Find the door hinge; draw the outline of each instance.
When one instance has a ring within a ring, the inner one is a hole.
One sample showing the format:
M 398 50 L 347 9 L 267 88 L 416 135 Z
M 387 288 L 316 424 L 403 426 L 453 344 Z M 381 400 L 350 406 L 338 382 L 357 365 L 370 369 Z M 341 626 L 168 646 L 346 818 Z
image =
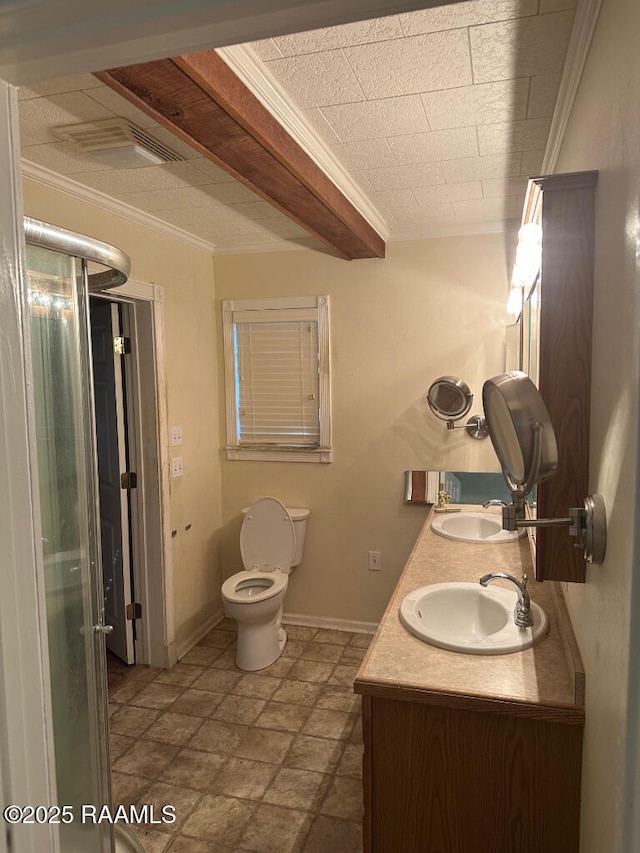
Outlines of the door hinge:
M 124 336 L 115 336 L 113 340 L 114 352 L 118 355 L 123 355 L 131 353 L 131 338 Z
M 126 616 L 127 620 L 141 619 L 142 615 L 142 608 L 140 603 L 135 602 L 129 603 L 126 607 Z
M 137 473 L 132 471 L 122 473 L 120 477 L 121 489 L 126 490 L 137 489 Z

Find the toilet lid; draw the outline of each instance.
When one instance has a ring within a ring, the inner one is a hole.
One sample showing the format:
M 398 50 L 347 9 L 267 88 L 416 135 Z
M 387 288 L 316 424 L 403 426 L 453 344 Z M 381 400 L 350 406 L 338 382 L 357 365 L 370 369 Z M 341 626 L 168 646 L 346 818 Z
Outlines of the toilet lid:
M 285 506 L 277 499 L 270 497 L 264 497 L 252 504 L 245 516 L 242 524 L 240 536 L 240 547 L 244 569 L 258 571 L 273 571 L 277 568 L 284 572 L 290 569 L 295 547 L 295 532 L 293 522 Z

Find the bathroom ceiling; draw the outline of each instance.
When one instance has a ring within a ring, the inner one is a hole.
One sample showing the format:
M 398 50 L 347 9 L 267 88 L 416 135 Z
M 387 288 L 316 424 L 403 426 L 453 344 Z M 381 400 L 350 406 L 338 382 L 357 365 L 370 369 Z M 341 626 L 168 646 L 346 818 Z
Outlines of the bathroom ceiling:
M 220 51 L 223 58 L 270 110 L 283 116 L 290 131 L 329 172 L 345 194 L 386 241 L 497 229 L 520 218 L 528 176 L 540 173 L 571 30 L 575 0 L 470 0 L 456 4 L 260 41 Z M 79 75 L 19 89 L 22 156 L 26 175 L 101 203 L 135 219 L 147 214 L 157 226 L 177 229 L 223 253 L 322 245 L 307 232 L 93 76 Z M 107 167 L 55 132 L 60 126 L 105 120 L 116 116 L 127 118 L 184 159 L 180 162 L 130 169 Z

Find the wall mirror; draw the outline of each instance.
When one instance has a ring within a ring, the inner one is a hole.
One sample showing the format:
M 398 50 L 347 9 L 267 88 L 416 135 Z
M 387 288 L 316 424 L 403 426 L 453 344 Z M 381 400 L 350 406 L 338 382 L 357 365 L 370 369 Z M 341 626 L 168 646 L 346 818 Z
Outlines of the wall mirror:
M 421 504 L 436 504 L 438 500 L 439 483 L 443 483 L 444 489 L 450 497 L 450 503 L 473 504 L 480 505 L 489 500 L 498 500 L 508 503 L 511 499 L 502 474 L 493 472 L 437 471 L 417 470 L 404 471 L 404 503 Z
M 570 535 L 577 536 L 585 561 L 601 565 L 604 559 L 606 544 L 606 518 L 604 504 L 601 495 L 589 495 L 584 500 L 583 506 L 570 508 L 568 517 L 548 519 L 525 519 L 525 499 L 535 485 L 552 477 L 558 466 L 558 454 L 555 434 L 545 403 L 531 379 L 520 370 L 502 374 L 486 381 L 483 388 L 483 402 L 491 440 L 503 470 L 503 475 L 511 496 L 511 503 L 503 508 L 503 529 L 511 531 L 528 527 L 568 526 Z
M 435 416 L 447 423 L 447 429 L 466 429 L 468 435 L 475 439 L 482 439 L 489 435 L 483 414 L 472 416 L 466 424 L 461 426 L 456 426 L 455 422 L 466 416 L 470 410 L 474 399 L 469 387 L 463 380 L 453 376 L 442 376 L 434 381 L 427 392 L 426 399 L 430 409 Z

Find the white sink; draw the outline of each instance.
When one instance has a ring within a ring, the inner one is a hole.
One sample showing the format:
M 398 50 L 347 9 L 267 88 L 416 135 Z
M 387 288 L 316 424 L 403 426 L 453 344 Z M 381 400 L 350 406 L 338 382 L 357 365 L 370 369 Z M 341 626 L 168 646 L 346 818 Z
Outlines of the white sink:
M 541 607 L 531 601 L 534 624 L 532 628 L 521 628 L 514 624 L 514 610 L 517 599 L 517 591 L 494 585 L 484 588 L 477 583 L 442 583 L 420 587 L 405 597 L 400 606 L 400 618 L 409 631 L 425 642 L 448 650 L 470 654 L 489 655 L 506 654 L 521 651 L 530 647 L 543 638 L 548 629 L 547 615 Z
M 524 530 L 510 532 L 502 529 L 502 516 L 491 512 L 479 512 L 467 512 L 445 513 L 435 516 L 431 524 L 431 529 L 439 535 L 452 540 L 482 544 L 498 544 L 512 542 L 524 535 Z

